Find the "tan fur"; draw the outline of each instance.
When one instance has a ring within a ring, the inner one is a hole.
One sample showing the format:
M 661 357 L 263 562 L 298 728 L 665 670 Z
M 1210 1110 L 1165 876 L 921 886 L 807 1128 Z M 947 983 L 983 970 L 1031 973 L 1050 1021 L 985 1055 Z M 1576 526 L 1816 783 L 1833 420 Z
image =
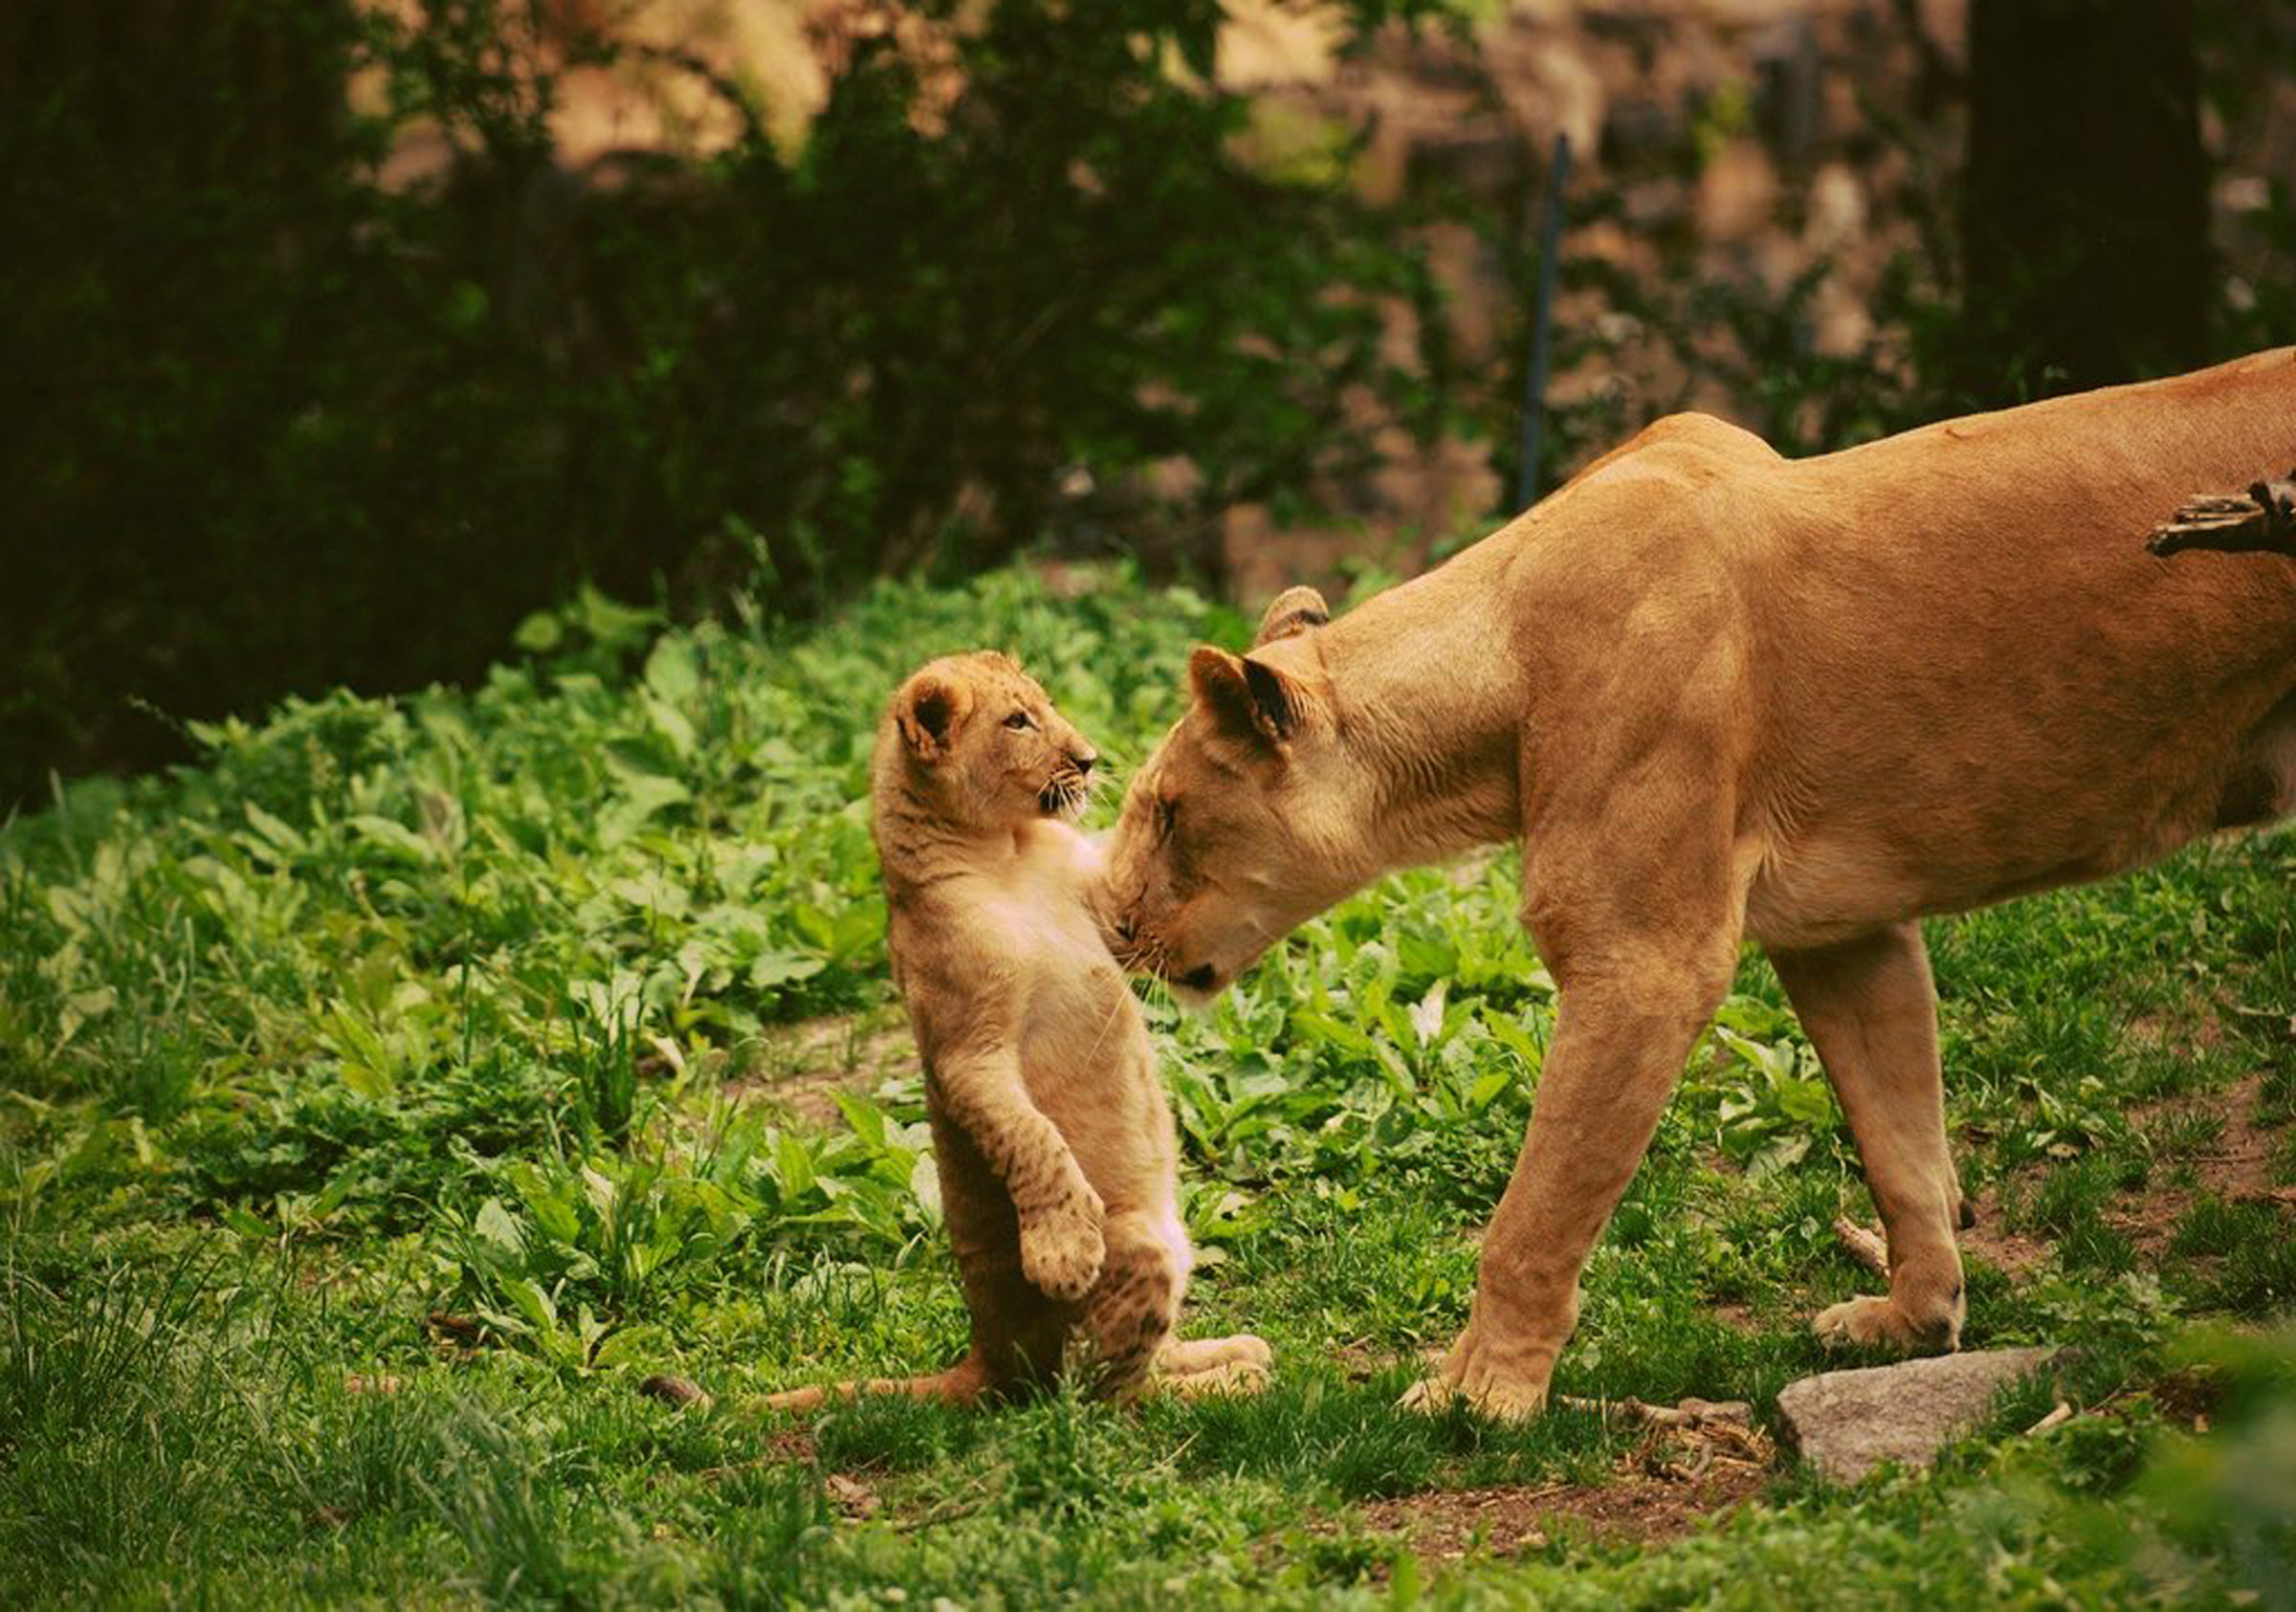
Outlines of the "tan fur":
M 1199 649 L 1190 667 L 1195 705 L 1133 782 L 1112 851 L 1110 940 L 1126 959 L 1198 993 L 1220 989 L 1289 929 L 1386 870 L 1519 836 L 1525 841 L 1523 917 L 1562 992 L 1525 1146 L 1486 1237 L 1472 1318 L 1421 1401 L 1465 1395 L 1502 1414 L 1534 1411 L 1575 1319 L 1583 1259 L 1633 1173 L 1691 1044 L 1729 986 L 1741 938 L 1766 947 L 1828 1070 L 1888 1230 L 1890 1294 L 1835 1305 L 1815 1323 L 1827 1337 L 1954 1348 L 1964 1313 L 1932 990 L 1917 919 L 2149 863 L 2214 827 L 2286 812 L 2296 801 L 2296 563 L 2259 556 L 2150 556 L 2145 534 L 2194 491 L 2240 486 L 2296 462 L 2296 351 L 2282 349 L 2195 374 L 1962 419 L 1819 458 L 1787 462 L 1751 434 L 1699 415 L 1663 420 L 1489 540 L 1329 626 L 1301 628 L 1293 596 L 1247 658 Z
M 1269 1350 L 1252 1336 L 1178 1343 L 1170 1336 L 1193 1256 L 1175 1204 L 1177 1160 L 1173 1126 L 1139 1007 L 1102 941 L 1089 908 L 1102 867 L 1097 849 L 1062 819 L 1082 805 L 1094 752 L 1032 680 L 1002 654 L 979 653 L 931 662 L 901 686 L 882 720 L 872 766 L 873 826 L 890 907 L 889 951 L 922 1057 L 943 1205 L 972 1318 L 971 1351 L 954 1369 L 929 1377 L 793 1391 L 767 1403 L 800 1409 L 861 1388 L 967 1402 L 1049 1381 L 1073 1352 L 1097 1394 L 1130 1398 L 1157 1375 L 1183 1389 L 1232 1386 L 1265 1375 Z

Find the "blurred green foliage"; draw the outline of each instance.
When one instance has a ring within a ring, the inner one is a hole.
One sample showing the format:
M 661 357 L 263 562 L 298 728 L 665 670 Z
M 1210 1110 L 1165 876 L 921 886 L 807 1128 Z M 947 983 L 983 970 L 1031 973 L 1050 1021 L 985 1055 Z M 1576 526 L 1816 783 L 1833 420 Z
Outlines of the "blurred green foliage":
M 171 720 L 251 709 L 286 691 L 401 688 L 478 674 L 524 613 L 591 579 L 615 596 L 714 603 L 728 578 L 763 577 L 769 609 L 797 615 L 878 571 L 973 568 L 1049 531 L 1185 561 L 1195 512 L 1307 484 L 1357 452 L 1340 402 L 1351 387 L 1396 388 L 1372 298 L 1420 285 L 1416 256 L 1345 188 L 1341 168 L 1262 174 L 1233 154 L 1246 103 L 1209 85 L 1218 0 L 1001 0 L 984 10 L 928 0 L 954 51 L 955 99 L 920 119 L 918 72 L 889 37 L 860 38 L 801 148 L 779 148 L 742 90 L 673 57 L 739 113 L 746 133 L 710 158 L 631 153 L 570 172 L 548 123 L 564 71 L 641 54 L 611 35 L 547 39 L 517 0 L 427 0 L 399 17 L 337 0 L 207 0 L 199 6 L 47 8 L 0 33 L 0 340 L 14 378 L 0 409 L 6 567 L 0 586 L 0 805 L 39 787 L 47 769 L 147 764 L 184 751 Z M 442 131 L 453 158 L 434 183 L 384 185 L 384 159 L 416 127 Z M 1129 474 L 1184 451 L 1196 469 L 1189 493 L 1159 506 Z M 1356 0 L 1356 29 L 1427 9 L 1429 0 Z M 345 94 L 361 72 L 384 88 L 371 112 Z
M 1153 574 L 1216 571 L 1222 509 L 1265 500 L 1288 522 L 1368 484 L 1367 423 L 1481 435 L 1511 482 L 1536 259 L 1521 239 L 1539 179 L 1527 157 L 1505 203 L 1433 172 L 1390 210 L 1358 199 L 1345 134 L 1319 126 L 1307 153 L 1249 162 L 1255 108 L 1211 84 L 1220 0 L 916 2 L 946 53 L 922 62 L 891 35 L 856 37 L 804 141 L 767 133 L 774 108 L 678 52 L 569 31 L 583 8 L 436 0 L 388 10 L 340 0 L 92 1 L 0 16 L 0 340 L 13 363 L 0 400 L 0 806 L 46 800 L 46 773 L 140 768 L 190 754 L 184 725 L 340 686 L 366 694 L 479 678 L 528 612 L 597 588 L 699 616 L 749 583 L 768 615 L 811 616 L 873 574 L 966 575 L 1028 544 L 1137 555 Z M 1821 452 L 1977 406 L 1960 375 L 2009 356 L 1972 340 L 1956 303 L 1953 174 L 1920 187 L 1919 241 L 1887 266 L 1860 351 L 1819 349 L 1820 261 L 1782 286 L 1705 262 L 1695 229 L 1630 219 L 1624 161 L 1573 186 L 1570 222 L 1656 238 L 1658 269 L 1630 271 L 1590 251 L 1561 264 L 1563 286 L 1608 310 L 1554 332 L 1561 372 L 1667 354 L 1677 391 L 1591 387 L 1549 409 L 1545 484 L 1667 409 L 1715 398 L 1787 453 Z M 571 168 L 552 133 L 569 72 L 640 67 L 695 84 L 739 132 L 711 156 L 633 150 Z M 2208 338 L 2216 357 L 2291 339 L 2296 205 L 2269 176 L 2224 235 Z M 1419 227 L 1467 220 L 1517 284 L 1499 364 L 1463 363 Z M 2254 123 L 2289 11 L 2208 1 L 2198 11 L 2204 98 L 2228 129 Z M 1682 177 L 1748 123 L 1736 92 L 1692 108 L 1676 140 L 1640 160 Z M 1387 22 L 1456 21 L 1475 8 L 1439 0 L 1348 0 L 1352 50 Z M 386 162 L 428 140 L 440 162 L 429 180 L 383 179 Z M 1865 106 L 1872 140 L 1910 144 L 1919 132 Z M 1417 352 L 1380 342 L 1408 324 Z

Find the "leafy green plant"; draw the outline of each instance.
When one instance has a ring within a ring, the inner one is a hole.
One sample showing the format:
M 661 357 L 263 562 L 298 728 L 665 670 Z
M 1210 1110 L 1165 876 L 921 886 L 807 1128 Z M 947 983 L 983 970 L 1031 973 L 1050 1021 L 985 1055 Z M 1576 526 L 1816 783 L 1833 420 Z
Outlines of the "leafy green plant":
M 885 583 L 826 627 L 675 628 L 581 600 L 477 689 L 380 700 L 337 694 L 207 730 L 208 761 L 168 779 L 65 788 L 55 808 L 0 829 L 0 1601 L 267 1604 L 467 1598 L 588 1604 L 871 1601 L 1315 1605 L 1380 1602 L 1418 1559 L 1391 1523 L 1438 1491 L 1497 1488 L 1635 1504 L 1649 1431 L 1576 1407 L 1521 1427 L 1399 1413 L 1394 1401 L 1469 1314 L 1480 1226 L 1509 1179 L 1554 1026 L 1555 987 L 1522 936 L 1514 854 L 1389 878 L 1307 925 L 1203 1014 L 1143 993 L 1181 1137 L 1184 1214 L 1203 1251 L 1182 1327 L 1268 1336 L 1278 1371 L 1266 1396 L 1121 1411 L 1066 1401 L 979 1416 L 903 1401 L 841 1406 L 803 1425 L 756 1408 L 759 1391 L 946 1364 L 966 1341 L 916 1072 L 890 994 L 865 807 L 867 760 L 884 691 L 926 655 L 983 643 L 1014 650 L 1101 744 L 1120 781 L 1175 716 L 1188 644 L 1248 635 L 1236 614 L 1112 569 L 1072 598 L 1020 571 L 949 590 Z M 2011 1250 L 1972 1259 L 1969 1340 L 2078 1346 L 1932 1476 L 1853 1492 L 1790 1478 L 1733 1519 L 1671 1542 L 1605 1542 L 1563 1527 L 1526 1558 L 1425 1565 L 1419 1593 L 1443 1604 L 1830 1603 L 1844 1592 L 2136 1606 L 2271 1584 L 2269 1368 L 2179 1364 L 2190 1316 L 2277 1317 L 2290 1303 L 2284 1205 L 2201 1199 L 2165 1249 L 2124 1229 L 2127 1196 L 2199 1160 L 2230 1083 L 2267 1070 L 2250 1124 L 2280 1138 L 2291 841 L 2207 846 L 2152 873 L 1934 926 L 1955 1158 Z M 1866 1212 L 1852 1145 L 1773 974 L 1750 957 L 1591 1262 L 1556 1390 L 1580 1399 L 1771 1398 L 1829 1359 L 1805 1331 L 1810 1312 L 1872 1283 L 1838 1250 L 1832 1220 Z M 711 1403 L 663 1404 L 637 1390 L 662 1373 L 695 1380 Z M 2254 1391 L 2235 1409 L 2195 1398 L 2194 1378 Z M 2077 1423 L 2024 1440 L 2058 1393 Z M 2182 1451 L 2197 1413 L 2234 1429 Z

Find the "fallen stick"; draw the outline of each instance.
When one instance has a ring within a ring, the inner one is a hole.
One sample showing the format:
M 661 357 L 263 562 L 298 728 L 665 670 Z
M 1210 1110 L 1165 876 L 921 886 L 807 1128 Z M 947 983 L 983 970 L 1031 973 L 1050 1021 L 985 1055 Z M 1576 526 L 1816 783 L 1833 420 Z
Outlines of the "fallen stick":
M 2074 1416 L 2074 1410 L 2068 1402 L 2061 1401 L 2046 1415 L 2025 1430 L 2025 1436 L 2032 1437 L 2045 1433 L 2069 1421 Z
M 2271 552 L 2296 557 L 2296 469 L 2284 478 L 2253 483 L 2244 495 L 2197 495 L 2179 507 L 2172 519 L 2156 526 L 2146 543 L 2151 553 L 2165 558 L 2189 549 L 2208 549 L 2228 552 Z
M 1751 1425 L 1751 1406 L 1745 1402 L 1711 1402 L 1693 1398 L 1684 1400 L 1678 1407 L 1650 1404 L 1633 1397 L 1612 1401 L 1556 1395 L 1555 1403 L 1563 1408 L 1595 1414 L 1607 1419 L 1614 1416 L 1629 1423 L 1665 1427 L 1696 1427 L 1727 1424 Z
M 1841 1216 L 1831 1224 L 1834 1234 L 1851 1258 L 1873 1274 L 1886 1281 L 1890 1277 L 1886 1243 L 1882 1236 Z

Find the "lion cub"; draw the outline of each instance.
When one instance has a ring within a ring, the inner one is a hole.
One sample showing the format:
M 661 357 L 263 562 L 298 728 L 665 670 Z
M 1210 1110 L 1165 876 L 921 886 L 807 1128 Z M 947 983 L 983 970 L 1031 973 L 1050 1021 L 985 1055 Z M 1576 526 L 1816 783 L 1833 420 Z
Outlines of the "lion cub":
M 928 1377 L 795 1390 L 766 1403 L 798 1409 L 862 1389 L 968 1402 L 1049 1380 L 1078 1343 L 1092 1392 L 1127 1399 L 1158 1378 L 1182 1390 L 1235 1385 L 1263 1379 L 1269 1351 L 1251 1336 L 1181 1343 L 1171 1336 L 1193 1253 L 1177 1212 L 1175 1131 L 1140 1011 L 1091 913 L 1102 864 L 1097 848 L 1069 824 L 1085 801 L 1096 753 L 1018 665 L 1000 653 L 982 652 L 934 660 L 897 690 L 881 723 L 872 763 L 872 823 L 888 898 L 890 957 L 922 1058 L 944 1210 L 972 1319 L 971 1352 L 954 1368 Z

